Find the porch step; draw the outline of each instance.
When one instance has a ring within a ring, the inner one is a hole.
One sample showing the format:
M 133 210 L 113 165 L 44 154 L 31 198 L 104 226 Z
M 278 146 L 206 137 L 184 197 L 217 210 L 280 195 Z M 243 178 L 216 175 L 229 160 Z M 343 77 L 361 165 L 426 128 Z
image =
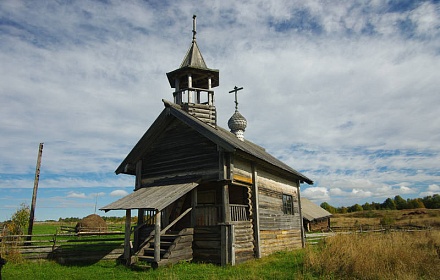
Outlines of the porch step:
M 137 256 L 138 260 L 144 261 L 148 263 L 153 263 L 154 261 L 154 255 L 153 257 L 151 256 L 138 256 L 138 258 Z
M 191 260 L 192 256 L 193 228 L 187 228 L 177 232 L 168 232 L 165 234 L 161 235 L 160 246 L 160 257 L 161 259 L 158 264 L 154 259 L 154 239 L 150 240 L 136 255 L 138 260 L 149 263 L 154 267 L 156 267 L 170 263 L 175 263 L 179 261 L 186 260 Z
M 143 256 L 154 256 L 154 247 L 152 248 L 145 248 L 144 251 Z M 167 249 L 163 249 L 161 246 L 160 253 L 161 257 L 169 250 Z

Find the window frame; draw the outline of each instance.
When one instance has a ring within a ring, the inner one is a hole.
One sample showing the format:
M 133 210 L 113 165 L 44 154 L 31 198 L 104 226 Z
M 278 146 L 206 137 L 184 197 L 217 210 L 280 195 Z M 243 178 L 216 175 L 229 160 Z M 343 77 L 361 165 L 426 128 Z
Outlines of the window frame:
M 294 215 L 295 213 L 294 214 L 293 196 L 288 194 L 282 194 L 282 196 L 283 214 L 288 215 Z

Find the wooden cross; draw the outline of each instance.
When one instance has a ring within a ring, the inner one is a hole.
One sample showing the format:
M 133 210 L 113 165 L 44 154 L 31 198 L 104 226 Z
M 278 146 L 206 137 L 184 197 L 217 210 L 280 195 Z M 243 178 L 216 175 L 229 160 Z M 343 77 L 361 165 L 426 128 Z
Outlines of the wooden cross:
M 196 29 L 196 15 L 193 15 L 193 31 L 192 29 L 193 35 L 193 41 L 197 40 L 196 39 L 196 32 L 197 34 Z
M 236 104 L 235 108 L 237 111 L 238 107 L 237 94 L 238 91 L 243 89 L 243 87 L 238 88 L 236 85 L 233 90 L 229 91 L 229 93 L 231 93 L 235 92 L 235 104 Z

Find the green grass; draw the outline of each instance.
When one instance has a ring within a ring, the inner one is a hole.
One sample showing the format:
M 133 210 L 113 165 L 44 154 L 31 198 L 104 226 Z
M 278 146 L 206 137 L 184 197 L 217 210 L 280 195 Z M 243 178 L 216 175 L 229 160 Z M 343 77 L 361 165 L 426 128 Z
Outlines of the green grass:
M 45 234 L 55 234 L 59 228 L 59 223 L 55 222 L 36 222 L 33 227 L 32 233 L 34 234 L 32 235 Z
M 440 231 L 432 230 L 423 232 L 350 235 L 340 235 L 327 239 L 316 246 L 309 246 L 305 249 L 288 252 L 280 252 L 257 260 L 253 260 L 234 266 L 221 267 L 210 264 L 203 264 L 183 263 L 154 270 L 141 265 L 128 268 L 122 265 L 118 265 L 116 261 L 101 261 L 92 263 L 62 264 L 51 261 L 43 260 L 31 262 L 27 261 L 14 263 L 11 261 L 4 266 L 2 273 L 3 279 L 109 279 L 188 279 L 192 280 L 201 279 L 369 279 L 440 279 Z M 41 229 L 43 234 L 52 229 L 47 224 Z M 82 248 L 86 243 L 76 248 Z
M 180 279 L 184 280 L 209 279 L 317 279 L 312 276 L 304 277 L 302 271 L 303 250 L 298 250 L 293 252 L 283 252 L 277 253 L 259 260 L 254 260 L 234 266 L 221 267 L 210 264 L 204 264 L 182 263 L 168 267 L 164 267 L 154 270 L 144 267 L 139 266 L 130 269 L 122 265 L 118 265 L 115 261 L 103 261 L 93 264 L 83 264 L 64 266 L 51 261 L 25 262 L 17 264 L 7 263 L 3 269 L 3 279 L 66 279 L 166 279 Z

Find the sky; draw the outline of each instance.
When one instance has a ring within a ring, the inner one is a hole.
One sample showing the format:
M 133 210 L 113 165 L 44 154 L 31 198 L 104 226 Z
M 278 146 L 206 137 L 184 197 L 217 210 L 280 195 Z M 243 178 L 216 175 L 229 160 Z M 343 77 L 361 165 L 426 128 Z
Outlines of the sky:
M 115 175 L 114 171 L 164 108 L 161 99 L 172 100 L 172 92 L 165 74 L 178 68 L 191 44 L 193 14 L 197 14 L 197 42 L 208 67 L 220 70 L 220 86 L 214 89 L 219 125 L 227 128 L 227 121 L 234 112 L 234 96 L 228 92 L 236 86 L 245 88 L 238 95 L 240 113 L 248 120 L 245 138 L 264 147 L 267 151 L 314 181 L 313 185 L 301 185 L 301 194 L 318 204 L 325 201 L 334 206 L 347 206 L 369 202 L 382 202 L 389 197 L 416 198 L 440 193 L 440 1 L 321 0 L 251 1 L 218 0 L 214 1 L 66 1 L 36 1 L 2 0 L 0 7 L 0 221 L 9 219 L 22 203 L 31 204 L 39 143 L 44 142 L 35 215 L 36 220 L 82 217 L 95 213 L 110 216 L 124 216 L 124 211 L 103 212 L 98 209 L 133 191 L 134 177 L 126 175 Z

